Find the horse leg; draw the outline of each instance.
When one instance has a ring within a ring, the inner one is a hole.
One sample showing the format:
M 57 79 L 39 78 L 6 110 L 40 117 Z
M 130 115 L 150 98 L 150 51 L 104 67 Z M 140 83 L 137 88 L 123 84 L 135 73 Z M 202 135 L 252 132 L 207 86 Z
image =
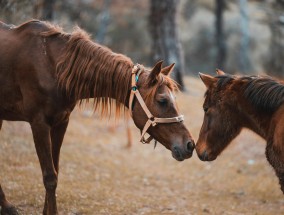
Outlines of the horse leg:
M 1 211 L 1 215 L 18 215 L 18 213 L 15 206 L 10 203 L 6 198 L 5 194 L 1 186 L 1 183 L 0 185 L 0 201 Z M 0 129 L 1 131 L 3 121 L 1 119 L 0 122 Z
M 281 190 L 284 195 L 284 171 L 277 171 L 276 169 L 276 174 L 279 180 L 279 182 L 281 189 Z
M 266 155 L 267 159 L 271 165 L 275 170 L 276 174 L 279 179 L 279 183 L 281 187 L 281 189 L 284 195 L 284 151 L 280 151 L 278 147 L 276 148 L 274 144 L 268 144 L 266 148 Z
M 57 178 L 58 180 L 59 170 L 59 161 L 60 151 L 65 133 L 68 125 L 69 119 L 69 118 L 64 122 L 59 124 L 51 128 L 51 133 L 50 131 L 52 146 L 52 154 L 53 162 L 55 169 L 57 173 Z M 46 211 L 48 202 L 47 196 L 46 195 L 45 202 L 44 211 Z
M 7 200 L 0 184 L 0 205 L 2 209 L 1 210 L 1 215 L 18 215 L 18 213 L 15 206 L 14 206 Z
M 52 153 L 54 166 L 58 175 L 59 165 L 59 161 L 60 151 L 65 133 L 69 122 L 69 119 L 63 123 L 57 125 L 53 127 L 52 126 L 51 133 L 52 149 Z
M 43 211 L 43 214 L 48 215 L 54 215 L 58 214 L 57 210 L 56 199 L 56 195 L 55 195 L 57 184 L 57 173 L 55 169 L 52 157 L 52 148 L 50 134 L 50 126 L 45 123 L 43 118 L 39 117 L 34 120 L 31 124 L 32 131 L 35 145 L 41 168 L 43 177 L 43 182 L 45 187 L 46 193 L 46 199 L 47 203 Z
M 126 148 L 130 148 L 132 145 L 132 135 L 130 125 L 130 113 L 126 113 L 126 119 L 125 121 L 126 125 L 127 139 L 127 143 Z
M 127 137 L 127 143 L 126 147 L 129 148 L 132 146 L 132 135 L 130 125 L 129 126 L 129 118 L 127 119 L 128 121 L 126 122 L 127 124 L 126 123 Z

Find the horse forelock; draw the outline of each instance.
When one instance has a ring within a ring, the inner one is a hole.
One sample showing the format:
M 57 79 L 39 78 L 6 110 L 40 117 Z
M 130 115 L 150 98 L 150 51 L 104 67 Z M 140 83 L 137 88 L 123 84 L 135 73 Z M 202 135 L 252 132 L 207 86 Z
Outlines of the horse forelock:
M 150 104 L 151 101 L 155 96 L 160 86 L 165 85 L 169 90 L 173 92 L 173 91 L 177 91 L 179 90 L 178 85 L 170 76 L 167 76 L 161 73 L 160 73 L 158 77 L 157 76 L 157 80 L 154 85 L 151 86 L 146 94 L 146 96 L 145 100 L 147 104 Z
M 102 116 L 108 116 L 112 113 L 112 108 L 115 108 L 116 116 L 120 114 L 122 108 L 124 108 L 123 104 L 127 99 L 128 94 L 130 87 L 131 72 L 133 65 L 132 61 L 127 57 L 123 55 L 114 53 L 109 49 L 91 41 L 89 35 L 84 31 L 77 27 L 70 36 L 62 55 L 58 61 L 56 69 L 59 86 L 65 91 L 66 95 L 78 101 L 79 105 L 89 102 L 89 98 L 93 98 L 94 111 L 100 108 Z
M 220 92 L 222 90 L 226 89 L 226 87 L 232 83 L 232 81 L 236 80 L 235 79 L 235 76 L 227 74 L 223 75 L 221 75 L 215 76 L 216 80 L 217 80 L 215 85 L 212 86 L 214 87 L 207 88 L 207 90 L 205 92 L 204 97 L 206 98 L 210 97 L 211 94 L 216 91 L 216 92 Z

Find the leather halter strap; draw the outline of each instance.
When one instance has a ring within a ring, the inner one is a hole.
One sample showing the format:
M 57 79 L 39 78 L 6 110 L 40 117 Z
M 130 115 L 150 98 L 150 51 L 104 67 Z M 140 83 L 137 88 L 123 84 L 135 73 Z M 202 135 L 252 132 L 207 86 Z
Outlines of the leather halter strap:
M 129 105 L 130 115 L 132 116 L 133 101 L 135 96 L 146 114 L 148 118 L 148 119 L 142 131 L 141 132 L 141 136 L 140 140 L 143 144 L 148 143 L 146 144 L 150 143 L 153 138 L 152 136 L 151 136 L 146 139 L 144 137 L 146 133 L 150 126 L 155 126 L 160 123 L 174 123 L 181 122 L 184 120 L 184 116 L 180 115 L 176 117 L 166 118 L 162 118 L 154 117 L 149 110 L 144 101 L 138 89 L 137 84 L 139 77 L 139 76 L 144 69 L 141 65 L 138 64 L 133 67 L 132 71 L 131 90 L 129 101 Z

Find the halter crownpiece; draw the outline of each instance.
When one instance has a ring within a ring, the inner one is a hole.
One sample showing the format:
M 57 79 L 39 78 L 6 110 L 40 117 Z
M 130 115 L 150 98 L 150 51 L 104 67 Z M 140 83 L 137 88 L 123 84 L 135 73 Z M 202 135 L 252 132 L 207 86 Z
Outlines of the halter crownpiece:
M 137 84 L 140 75 L 144 69 L 144 67 L 138 64 L 133 67 L 132 71 L 131 90 L 129 101 L 129 108 L 131 116 L 132 116 L 132 112 L 134 96 L 136 96 L 137 99 L 148 118 L 148 119 L 142 131 L 141 132 L 141 137 L 140 142 L 144 143 L 142 144 L 148 143 L 146 144 L 150 143 L 153 138 L 152 136 L 151 136 L 146 139 L 144 137 L 146 133 L 150 126 L 155 126 L 160 123 L 176 123 L 181 122 L 184 120 L 184 116 L 180 115 L 176 117 L 166 118 L 158 118 L 153 116 L 147 107 L 138 89 Z

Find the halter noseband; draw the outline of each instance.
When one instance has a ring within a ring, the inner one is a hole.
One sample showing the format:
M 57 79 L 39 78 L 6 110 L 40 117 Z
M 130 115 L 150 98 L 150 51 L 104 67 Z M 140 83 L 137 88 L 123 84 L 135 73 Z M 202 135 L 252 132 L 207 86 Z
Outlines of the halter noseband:
M 148 118 L 148 119 L 142 131 L 141 132 L 141 137 L 140 142 L 144 143 L 143 144 L 147 143 L 148 144 L 154 138 L 151 136 L 146 139 L 144 137 L 146 133 L 150 126 L 155 126 L 160 123 L 174 123 L 181 122 L 184 120 L 184 116 L 180 115 L 176 117 L 166 118 L 158 118 L 153 116 L 147 107 L 138 89 L 137 84 L 139 77 L 139 76 L 144 69 L 141 65 L 138 64 L 133 67 L 132 72 L 131 91 L 129 101 L 129 108 L 131 116 L 132 116 L 132 108 L 134 97 L 135 96 L 146 114 Z

